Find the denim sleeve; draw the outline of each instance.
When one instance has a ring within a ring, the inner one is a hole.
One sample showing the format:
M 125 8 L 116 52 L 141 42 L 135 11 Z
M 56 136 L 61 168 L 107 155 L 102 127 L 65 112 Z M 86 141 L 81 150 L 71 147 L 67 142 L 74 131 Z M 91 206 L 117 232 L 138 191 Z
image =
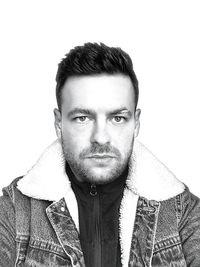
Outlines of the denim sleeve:
M 9 197 L 5 195 L 0 197 L 0 267 L 11 267 L 15 266 L 16 251 L 15 236 L 15 214 L 13 205 Z
M 199 267 L 200 265 L 200 199 L 190 193 L 188 199 L 184 202 L 183 207 L 183 211 L 182 218 L 180 224 L 180 234 L 182 241 L 182 245 L 185 258 L 188 267 Z

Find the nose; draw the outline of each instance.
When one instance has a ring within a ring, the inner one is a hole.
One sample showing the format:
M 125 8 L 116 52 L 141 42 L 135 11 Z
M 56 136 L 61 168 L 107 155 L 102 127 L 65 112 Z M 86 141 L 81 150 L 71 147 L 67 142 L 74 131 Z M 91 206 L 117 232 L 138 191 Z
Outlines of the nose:
M 97 143 L 101 145 L 102 145 L 106 144 L 110 142 L 110 138 L 107 127 L 106 128 L 106 123 L 105 123 L 101 121 L 102 122 L 97 122 L 95 123 L 91 137 L 91 143 Z

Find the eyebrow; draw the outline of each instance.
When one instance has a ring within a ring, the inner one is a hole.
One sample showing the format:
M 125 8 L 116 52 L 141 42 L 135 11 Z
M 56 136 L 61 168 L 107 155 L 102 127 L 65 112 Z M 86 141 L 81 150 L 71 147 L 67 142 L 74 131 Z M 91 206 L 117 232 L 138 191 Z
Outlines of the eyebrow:
M 93 116 L 97 113 L 93 110 L 81 108 L 74 108 L 73 110 L 69 111 L 70 112 L 66 115 L 69 117 L 71 117 L 79 113 L 89 115 L 93 115 Z M 112 115 L 121 114 L 123 113 L 128 114 L 129 118 L 130 117 L 132 116 L 132 112 L 127 109 L 126 107 L 122 107 L 106 113 L 106 115 Z
M 92 110 L 80 108 L 74 108 L 73 110 L 69 111 L 70 112 L 66 115 L 69 117 L 71 117 L 79 113 L 84 114 L 90 115 L 94 115 L 96 113 Z
M 111 115 L 121 114 L 124 113 L 128 114 L 129 118 L 130 116 L 131 118 L 132 112 L 127 109 L 126 107 L 122 107 L 122 108 L 117 109 L 110 112 L 108 113 Z

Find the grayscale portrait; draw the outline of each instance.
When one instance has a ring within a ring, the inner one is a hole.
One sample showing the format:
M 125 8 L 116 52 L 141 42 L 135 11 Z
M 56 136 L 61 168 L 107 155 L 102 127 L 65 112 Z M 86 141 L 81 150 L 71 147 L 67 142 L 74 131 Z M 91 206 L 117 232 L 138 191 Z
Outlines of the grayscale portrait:
M 56 91 L 57 107 L 54 111 L 57 140 L 50 144 L 36 163 L 25 175 L 14 180 L 9 186 L 5 187 L 0 202 L 1 213 L 0 222 L 0 252 L 1 266 L 140 266 L 198 266 L 200 262 L 200 199 L 192 194 L 187 186 L 183 183 L 146 147 L 137 139 L 140 127 L 140 117 L 141 111 L 138 107 L 139 88 L 137 79 L 130 56 L 119 47 L 110 47 L 102 43 L 86 43 L 70 50 L 61 61 L 58 66 L 56 77 Z
M 198 30 L 199 13 L 195 7 L 183 4 L 168 3 L 161 5 L 159 1 L 134 4 L 129 2 L 120 5 L 114 2 L 90 3 L 55 3 L 45 0 L 44 3 L 13 3 L 11 10 L 9 4 L 5 4 L 2 16 L 6 30 L 2 37 L 3 45 L 1 59 L 2 70 L 0 106 L 2 117 L 1 146 L 0 213 L 0 267 L 41 267 L 45 266 L 94 267 L 200 267 L 200 193 L 198 177 L 198 103 L 197 90 L 199 78 L 192 63 L 197 62 L 199 46 L 194 29 Z M 191 47 L 194 43 L 195 57 L 191 60 Z M 185 22 L 186 15 L 190 14 L 190 20 Z M 191 36 L 185 38 L 186 33 Z

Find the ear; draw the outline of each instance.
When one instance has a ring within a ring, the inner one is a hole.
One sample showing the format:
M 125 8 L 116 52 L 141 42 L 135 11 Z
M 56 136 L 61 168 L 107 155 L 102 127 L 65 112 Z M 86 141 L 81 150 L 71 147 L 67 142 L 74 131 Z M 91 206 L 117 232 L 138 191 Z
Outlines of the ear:
M 141 110 L 140 109 L 136 109 L 135 114 L 135 124 L 134 137 L 136 138 L 138 136 L 140 128 L 140 118 Z
M 61 114 L 59 110 L 55 108 L 54 111 L 54 115 L 55 119 L 54 124 L 57 136 L 60 140 L 61 136 Z

